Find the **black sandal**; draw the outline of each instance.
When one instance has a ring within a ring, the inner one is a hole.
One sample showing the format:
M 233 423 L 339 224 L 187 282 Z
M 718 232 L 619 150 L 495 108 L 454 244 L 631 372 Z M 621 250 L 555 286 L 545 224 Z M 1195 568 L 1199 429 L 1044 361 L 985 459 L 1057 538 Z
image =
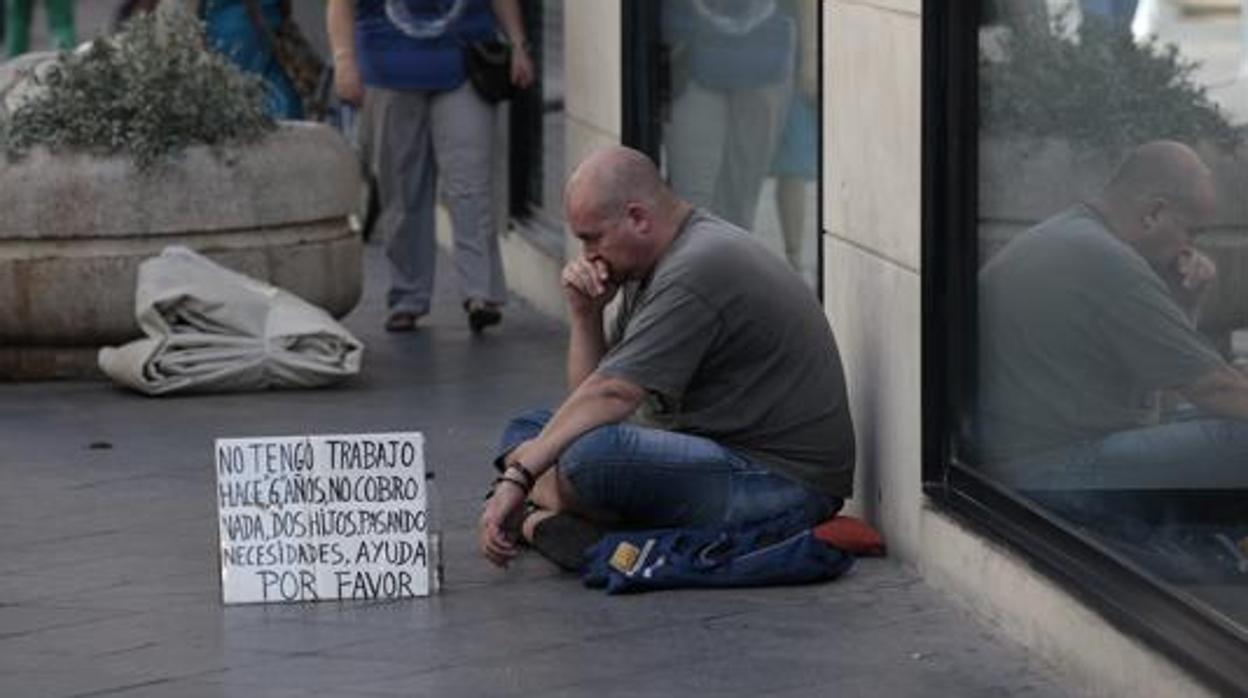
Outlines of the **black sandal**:
M 464 302 L 464 309 L 467 314 L 470 328 L 473 333 L 479 333 L 488 327 L 499 324 L 502 319 L 502 314 L 498 304 L 475 299 L 470 299 Z
M 385 322 L 384 327 L 387 332 L 409 332 L 415 330 L 419 319 L 422 315 L 408 311 L 395 311 L 389 315 Z

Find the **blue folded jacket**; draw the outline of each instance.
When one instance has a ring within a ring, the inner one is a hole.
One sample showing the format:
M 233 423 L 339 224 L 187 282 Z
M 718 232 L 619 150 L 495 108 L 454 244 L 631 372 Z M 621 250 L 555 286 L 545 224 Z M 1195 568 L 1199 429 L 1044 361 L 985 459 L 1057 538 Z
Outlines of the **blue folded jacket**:
M 689 529 L 677 528 L 612 533 L 587 550 L 583 581 L 588 587 L 605 588 L 607 594 L 635 593 L 654 590 L 695 587 L 736 587 L 809 583 L 830 580 L 840 576 L 852 567 L 854 557 L 815 538 L 810 527 L 788 515 L 759 523 L 730 528 Z

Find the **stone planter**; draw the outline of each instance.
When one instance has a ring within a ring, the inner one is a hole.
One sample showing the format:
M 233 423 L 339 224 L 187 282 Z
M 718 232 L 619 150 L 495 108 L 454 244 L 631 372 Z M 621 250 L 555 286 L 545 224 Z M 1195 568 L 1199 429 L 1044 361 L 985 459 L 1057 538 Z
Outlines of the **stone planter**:
M 236 148 L 192 148 L 174 160 L 140 173 L 125 156 L 101 158 L 80 154 L 53 154 L 38 149 L 17 162 L 0 162 L 0 364 L 0 378 L 25 379 L 95 375 L 95 353 L 99 346 L 124 342 L 140 334 L 134 320 L 134 291 L 138 263 L 170 244 L 186 245 L 233 269 L 282 287 L 340 317 L 355 307 L 361 291 L 361 241 L 346 221 L 356 203 L 359 184 L 358 164 L 348 144 L 333 129 L 317 124 L 288 122 L 258 143 Z
M 979 160 L 979 252 L 981 265 L 1015 235 L 1080 200 L 1095 195 L 1112 174 L 1117 162 L 1101 154 L 1077 153 L 1067 142 L 1058 140 L 989 138 L 982 139 Z M 1219 279 L 1202 310 L 1201 327 L 1219 338 L 1231 329 L 1248 327 L 1248 145 L 1231 154 L 1208 145 L 1196 148 L 1214 173 L 1218 191 L 1218 207 L 1213 219 L 1195 243 L 1218 264 Z

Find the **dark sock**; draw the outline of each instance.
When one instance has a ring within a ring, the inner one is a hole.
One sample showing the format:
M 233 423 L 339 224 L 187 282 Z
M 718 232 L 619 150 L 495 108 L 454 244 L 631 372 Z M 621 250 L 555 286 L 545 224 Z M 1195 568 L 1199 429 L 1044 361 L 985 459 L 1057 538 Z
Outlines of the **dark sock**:
M 566 571 L 579 572 L 584 564 L 584 551 L 602 538 L 606 533 L 592 523 L 568 514 L 560 513 L 544 519 L 535 526 L 531 543 L 532 547 L 545 557 Z

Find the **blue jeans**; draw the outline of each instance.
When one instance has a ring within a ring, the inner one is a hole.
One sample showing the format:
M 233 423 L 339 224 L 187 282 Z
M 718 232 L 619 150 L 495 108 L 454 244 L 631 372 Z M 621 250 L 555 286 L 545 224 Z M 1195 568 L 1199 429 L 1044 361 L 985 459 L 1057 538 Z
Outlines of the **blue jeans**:
M 624 423 L 601 426 L 584 434 L 570 444 L 558 458 L 558 469 L 572 486 L 579 502 L 589 509 L 617 517 L 623 526 L 644 528 L 655 527 L 734 525 L 757 521 L 795 510 L 803 511 L 811 525 L 835 515 L 844 502 L 841 498 L 816 493 L 709 439 Z M 548 410 L 535 410 L 510 421 L 501 439 L 499 460 L 521 442 L 537 436 L 553 414 Z
M 1053 451 L 985 468 L 989 473 L 1013 487 L 1025 490 L 1140 490 L 1165 489 L 1248 489 L 1248 421 L 1206 417 L 1194 411 L 1186 411 L 1159 425 L 1122 431 Z

